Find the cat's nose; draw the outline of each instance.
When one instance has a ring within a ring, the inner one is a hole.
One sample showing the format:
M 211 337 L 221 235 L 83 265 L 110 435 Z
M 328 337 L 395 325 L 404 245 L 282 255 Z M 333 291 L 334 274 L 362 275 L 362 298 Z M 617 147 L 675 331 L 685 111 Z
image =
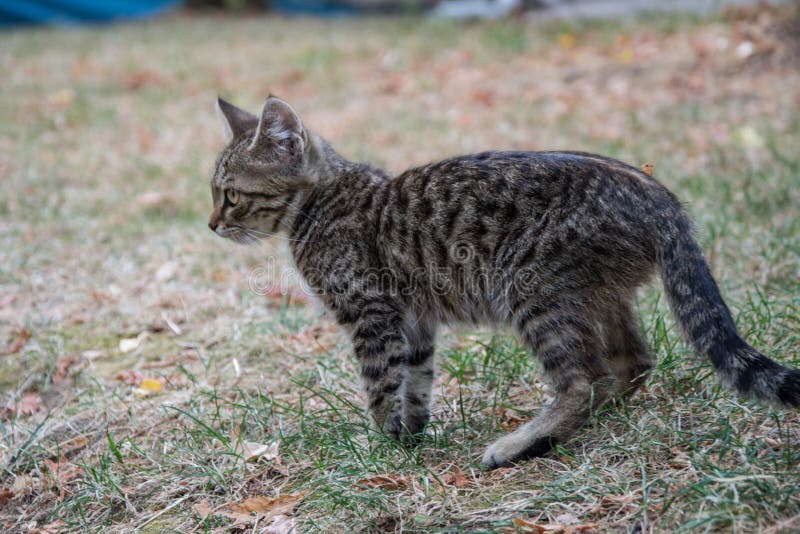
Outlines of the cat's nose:
M 209 218 L 208 225 L 211 231 L 216 232 L 217 227 L 219 226 L 221 221 L 221 217 L 218 209 L 214 209 L 211 214 Z

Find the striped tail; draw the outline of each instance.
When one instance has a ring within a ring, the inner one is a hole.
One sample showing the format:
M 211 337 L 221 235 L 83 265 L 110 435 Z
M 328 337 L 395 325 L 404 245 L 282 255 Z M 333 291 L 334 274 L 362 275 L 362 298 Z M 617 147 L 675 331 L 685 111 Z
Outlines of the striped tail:
M 657 260 L 670 306 L 687 338 L 697 351 L 709 356 L 723 384 L 758 399 L 792 407 L 800 407 L 800 370 L 785 367 L 765 356 L 749 345 L 740 337 L 730 312 L 722 297 L 700 248 L 692 235 L 691 223 L 684 212 L 679 209 L 660 227 L 660 241 L 657 247 Z

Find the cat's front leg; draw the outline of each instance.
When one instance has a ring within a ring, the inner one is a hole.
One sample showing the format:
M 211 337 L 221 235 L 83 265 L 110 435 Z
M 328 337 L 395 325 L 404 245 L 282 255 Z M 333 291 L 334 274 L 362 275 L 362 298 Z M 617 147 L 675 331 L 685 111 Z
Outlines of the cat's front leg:
M 377 302 L 365 306 L 354 324 L 352 335 L 355 353 L 360 365 L 360 371 L 366 393 L 369 413 L 376 427 L 394 438 L 400 438 L 403 429 L 402 412 L 402 394 L 408 350 L 408 344 L 402 330 L 402 319 L 392 310 L 393 306 Z

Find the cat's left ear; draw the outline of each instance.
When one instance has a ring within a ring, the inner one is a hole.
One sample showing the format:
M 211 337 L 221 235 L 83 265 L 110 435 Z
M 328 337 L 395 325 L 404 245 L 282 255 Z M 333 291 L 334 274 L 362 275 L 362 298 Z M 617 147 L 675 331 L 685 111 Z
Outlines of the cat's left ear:
M 254 138 L 249 149 L 256 151 L 264 150 L 273 153 L 277 152 L 279 159 L 289 161 L 298 159 L 303 153 L 308 141 L 307 133 L 298 114 L 284 101 L 271 95 L 264 104 Z
M 227 143 L 231 141 L 236 137 L 254 128 L 258 122 L 258 118 L 254 115 L 245 111 L 226 101 L 219 96 L 215 105 L 215 110 L 220 120 L 223 133 Z

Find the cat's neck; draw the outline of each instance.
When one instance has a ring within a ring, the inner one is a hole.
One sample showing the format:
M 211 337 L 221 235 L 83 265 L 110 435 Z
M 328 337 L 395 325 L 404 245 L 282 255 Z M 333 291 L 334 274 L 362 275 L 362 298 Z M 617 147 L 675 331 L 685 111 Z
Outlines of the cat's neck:
M 304 156 L 303 181 L 309 185 L 293 197 L 281 226 L 287 231 L 290 241 L 303 240 L 303 234 L 313 230 L 317 223 L 309 213 L 315 210 L 316 203 L 324 201 L 327 191 L 344 189 L 355 192 L 373 188 L 377 189 L 388 177 L 384 171 L 364 163 L 353 162 L 342 157 L 325 139 L 307 130 L 309 145 Z
M 307 152 L 305 166 L 308 171 L 309 177 L 313 183 L 320 183 L 340 180 L 344 176 L 364 171 L 366 166 L 362 163 L 353 162 L 343 157 L 322 137 L 308 130 L 309 142 L 309 148 Z M 382 172 L 377 169 L 369 168 L 372 170 Z

